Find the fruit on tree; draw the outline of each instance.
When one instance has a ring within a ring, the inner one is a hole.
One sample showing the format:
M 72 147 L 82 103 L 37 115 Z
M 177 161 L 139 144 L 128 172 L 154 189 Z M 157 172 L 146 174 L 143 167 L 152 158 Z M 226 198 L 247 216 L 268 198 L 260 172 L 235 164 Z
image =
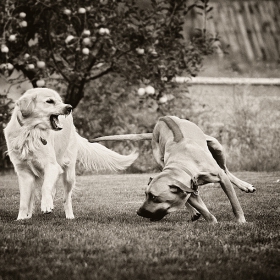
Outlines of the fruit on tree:
M 12 42 L 14 42 L 16 39 L 16 35 L 12 34 L 9 36 L 9 41 Z
M 64 9 L 63 13 L 66 15 L 69 15 L 67 16 L 71 15 L 71 10 L 67 9 Z
M 7 65 L 6 66 L 8 70 L 10 70 L 14 69 L 14 67 L 11 63 L 7 63 Z
M 30 70 L 35 68 L 34 64 L 28 64 L 27 66 L 28 70 L 29 68 Z
M 84 30 L 83 33 L 83 35 L 88 36 L 92 35 L 91 34 L 90 30 Z
M 70 40 L 71 42 L 74 38 L 74 36 L 70 35 L 69 34 L 65 40 L 66 44 L 70 43 Z
M 83 47 L 82 52 L 84 55 L 88 55 L 89 53 L 89 49 L 88 48 L 84 48 Z
M 139 96 L 143 96 L 146 92 L 145 88 L 139 88 L 137 93 L 138 93 Z
M 140 48 L 138 48 L 137 47 L 136 52 L 141 55 L 144 54 L 145 50 L 144 52 L 144 49 Z
M 2 45 L 1 48 L 1 52 L 4 53 L 8 53 L 9 52 L 9 48 L 5 45 Z
M 20 27 L 27 27 L 27 22 L 26 21 L 22 21 L 19 23 Z
M 19 14 L 20 19 L 21 18 L 25 18 L 26 17 L 26 13 L 22 12 Z
M 78 11 L 78 13 L 83 14 L 87 13 L 86 12 L 86 9 L 84 8 L 79 8 Z
M 102 35 L 104 35 L 106 31 L 105 32 L 105 28 L 100 28 L 99 30 L 99 34 Z
M 45 81 L 42 79 L 40 79 L 36 81 L 36 85 L 39 87 L 43 87 L 45 85 Z
M 152 95 L 156 92 L 155 91 L 154 87 L 150 86 L 147 86 L 145 89 L 146 93 L 150 95 Z
M 84 46 L 85 45 L 89 45 L 91 41 L 90 38 L 84 38 L 83 41 Z
M 40 68 L 44 68 L 45 66 L 45 62 L 43 61 L 37 61 L 37 67 Z
M 167 96 L 165 95 L 161 97 L 160 96 L 159 103 L 163 104 L 167 102 L 168 100 Z
M 10 63 L 4 63 L 0 65 L 0 69 L 2 70 L 6 70 L 6 69 L 10 70 L 14 69 L 14 66 Z

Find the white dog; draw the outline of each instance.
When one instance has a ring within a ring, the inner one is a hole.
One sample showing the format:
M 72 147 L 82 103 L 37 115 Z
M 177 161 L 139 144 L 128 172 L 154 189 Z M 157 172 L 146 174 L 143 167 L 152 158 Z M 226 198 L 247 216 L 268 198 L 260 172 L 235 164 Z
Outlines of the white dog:
M 8 149 L 8 153 L 13 164 L 18 177 L 20 193 L 20 206 L 17 220 L 31 218 L 34 204 L 35 188 L 37 185 L 42 184 L 42 192 L 41 209 L 43 213 L 51 213 L 54 207 L 53 202 L 55 191 L 55 184 L 61 173 L 62 174 L 64 186 L 64 206 L 66 218 L 73 219 L 72 201 L 71 197 L 73 188 L 75 187 L 75 166 L 78 159 L 87 169 L 94 170 L 106 169 L 113 170 L 123 170 L 133 163 L 139 154 L 133 153 L 127 156 L 124 156 L 112 151 L 101 145 L 96 143 L 90 143 L 78 134 L 73 124 L 72 111 L 71 105 L 64 104 L 56 91 L 45 88 L 29 89 L 17 102 L 10 121 L 4 131 Z

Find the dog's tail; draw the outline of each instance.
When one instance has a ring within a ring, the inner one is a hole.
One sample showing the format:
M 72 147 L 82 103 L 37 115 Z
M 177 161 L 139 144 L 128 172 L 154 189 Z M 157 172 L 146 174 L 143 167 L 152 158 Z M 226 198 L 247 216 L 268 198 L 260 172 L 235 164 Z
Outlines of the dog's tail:
M 184 136 L 180 128 L 176 122 L 170 117 L 168 117 L 170 116 L 160 117 L 159 121 L 163 121 L 169 128 L 172 132 L 174 137 L 174 141 L 177 143 L 181 141 L 184 137 Z
M 107 141 L 121 141 L 128 140 L 133 141 L 150 140 L 152 139 L 152 133 L 144 133 L 140 134 L 131 134 L 117 135 L 105 136 L 96 138 L 89 140 L 89 142 L 94 143 L 94 142 Z
M 134 151 L 129 155 L 121 155 L 111 150 L 100 144 L 96 143 L 91 143 L 86 139 L 82 137 L 77 133 L 76 133 L 78 145 L 78 161 L 88 170 L 96 170 L 94 171 L 103 170 L 110 170 L 114 171 L 123 170 L 130 166 L 138 157 L 138 153 Z

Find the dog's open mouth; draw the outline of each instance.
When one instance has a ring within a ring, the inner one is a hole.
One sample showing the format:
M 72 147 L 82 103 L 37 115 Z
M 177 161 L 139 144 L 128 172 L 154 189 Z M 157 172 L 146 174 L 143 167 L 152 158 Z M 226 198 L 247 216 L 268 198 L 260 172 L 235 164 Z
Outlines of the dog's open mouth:
M 63 128 L 62 123 L 61 125 L 58 119 L 59 115 L 51 115 L 50 117 L 50 121 L 52 128 L 52 129 L 57 131 L 62 129 Z
M 72 111 L 72 106 L 70 105 L 66 105 L 63 111 L 63 113 L 57 114 L 52 114 L 50 117 L 50 122 L 53 130 L 58 131 L 62 129 L 63 127 L 63 126 L 59 121 L 59 117 L 60 115 L 64 115 L 66 118 Z

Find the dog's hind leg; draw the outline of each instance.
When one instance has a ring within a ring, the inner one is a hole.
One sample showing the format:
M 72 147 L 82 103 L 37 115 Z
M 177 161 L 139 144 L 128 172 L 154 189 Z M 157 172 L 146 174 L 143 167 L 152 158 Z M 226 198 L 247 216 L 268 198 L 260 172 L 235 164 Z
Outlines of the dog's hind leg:
M 45 169 L 44 179 L 42 187 L 41 211 L 44 213 L 50 213 L 52 212 L 54 207 L 53 202 L 54 191 L 55 185 L 59 176 L 62 172 L 62 169 L 59 164 L 49 164 Z
M 217 223 L 217 219 L 210 213 L 208 209 L 199 195 L 197 195 L 191 194 L 191 195 L 187 202 L 188 203 L 200 213 L 204 217 L 207 222 L 212 223 Z
M 252 193 L 256 191 L 256 188 L 252 185 L 238 178 L 228 171 L 227 167 L 225 171 L 228 176 L 229 180 L 241 190 L 246 192 L 248 193 Z
M 245 223 L 246 221 L 244 215 L 244 213 L 236 195 L 235 191 L 227 175 L 222 170 L 220 175 L 219 173 L 220 180 L 221 179 L 220 183 L 223 190 L 229 199 L 235 216 L 238 223 Z
M 75 186 L 76 181 L 75 178 L 75 165 L 70 165 L 65 168 L 65 172 L 63 173 L 64 193 L 64 206 L 65 214 L 67 219 L 74 219 L 74 216 L 72 206 L 72 191 Z
M 34 199 L 35 185 L 35 180 L 33 175 L 32 175 L 27 171 L 25 171 L 21 170 L 18 174 L 19 187 L 20 191 L 20 205 L 17 220 L 28 219 L 32 217 L 33 203 Z
M 216 138 L 206 135 L 205 135 L 207 143 L 208 148 L 211 153 L 213 157 L 221 168 L 225 171 L 229 178 L 231 182 L 239 188 L 239 189 L 248 193 L 252 193 L 256 190 L 254 186 L 246 182 L 239 179 L 229 172 L 229 171 L 226 166 L 226 159 L 224 151 L 222 146 Z

